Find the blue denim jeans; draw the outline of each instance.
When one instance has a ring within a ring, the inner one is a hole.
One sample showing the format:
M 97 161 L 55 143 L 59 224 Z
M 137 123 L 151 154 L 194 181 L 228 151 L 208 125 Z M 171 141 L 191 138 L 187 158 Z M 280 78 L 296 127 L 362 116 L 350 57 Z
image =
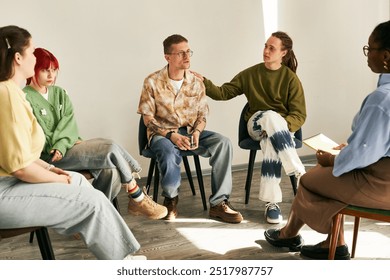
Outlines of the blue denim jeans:
M 211 166 L 211 189 L 212 193 L 209 199 L 210 205 L 214 206 L 225 200 L 229 199 L 232 189 L 232 175 L 231 170 L 232 150 L 231 141 L 226 137 L 214 132 L 205 130 L 200 134 L 199 143 L 199 147 L 192 152 L 200 156 L 209 158 L 209 163 Z M 161 185 L 163 190 L 162 195 L 165 197 L 172 198 L 178 195 L 181 182 L 181 166 L 182 157 L 178 148 L 169 140 L 162 136 L 156 135 L 151 140 L 150 148 L 156 155 L 161 175 Z M 179 133 L 186 135 L 186 129 L 180 128 Z
M 0 177 L 0 229 L 36 226 L 43 226 L 54 229 L 60 234 L 69 235 L 80 233 L 89 250 L 99 259 L 119 260 L 139 249 L 140 245 L 120 215 L 103 193 L 94 189 L 84 177 L 78 173 L 70 172 L 72 179 L 72 184 L 50 183 L 27 183 L 10 176 L 6 177 Z
M 94 178 L 92 185 L 97 189 L 101 190 L 111 201 L 118 194 L 121 188 L 121 183 L 129 183 L 133 178 L 132 172 L 140 172 L 141 168 L 138 162 L 123 148 L 112 140 L 100 138 L 94 138 L 96 139 L 85 140 L 69 149 L 63 158 L 59 161 L 54 163 L 54 165 L 65 170 L 71 170 L 75 171 L 84 170 L 89 170 Z M 118 174 L 119 172 L 120 182 L 118 182 Z

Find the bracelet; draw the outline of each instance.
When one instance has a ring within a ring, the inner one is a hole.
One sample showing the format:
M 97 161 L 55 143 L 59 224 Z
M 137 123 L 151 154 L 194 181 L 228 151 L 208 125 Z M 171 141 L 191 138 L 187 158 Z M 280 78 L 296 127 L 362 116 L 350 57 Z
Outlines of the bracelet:
M 50 171 L 51 169 L 55 168 L 55 166 L 51 164 L 47 165 L 45 169 Z
M 194 130 L 197 131 L 200 133 L 202 133 L 202 131 L 201 131 L 197 128 Z
M 171 140 L 171 137 L 174 132 L 175 134 L 175 131 L 169 131 L 166 135 L 165 137 L 170 140 Z

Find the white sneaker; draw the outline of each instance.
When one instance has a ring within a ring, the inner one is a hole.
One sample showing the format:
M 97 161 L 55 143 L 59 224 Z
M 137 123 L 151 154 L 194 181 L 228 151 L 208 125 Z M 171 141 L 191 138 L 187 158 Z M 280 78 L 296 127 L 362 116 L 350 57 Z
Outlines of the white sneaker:
M 265 212 L 264 214 L 268 223 L 273 224 L 277 224 L 281 222 L 282 222 L 283 218 L 282 217 L 281 211 L 277 203 L 273 203 L 269 202 L 265 204 Z
M 147 260 L 147 257 L 143 255 L 132 255 L 130 254 L 126 256 L 123 260 Z

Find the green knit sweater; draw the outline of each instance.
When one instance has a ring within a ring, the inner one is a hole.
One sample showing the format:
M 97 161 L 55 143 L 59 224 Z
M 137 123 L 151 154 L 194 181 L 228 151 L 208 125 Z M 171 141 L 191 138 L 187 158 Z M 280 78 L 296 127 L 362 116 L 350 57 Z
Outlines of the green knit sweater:
M 68 95 L 65 90 L 57 86 L 52 86 L 48 87 L 49 98 L 47 100 L 38 92 L 30 86 L 26 86 L 23 90 L 26 94 L 26 98 L 30 103 L 34 114 L 43 130 L 46 137 L 45 145 L 41 155 L 42 160 L 48 160 L 50 157 L 50 151 L 54 149 L 59 150 L 64 157 L 67 151 L 67 150 L 71 148 L 80 137 L 73 110 L 73 106 Z
M 217 100 L 228 100 L 240 95 L 245 94 L 249 104 L 249 108 L 245 115 L 245 119 L 247 122 L 253 114 L 258 111 L 272 110 L 280 114 L 287 121 L 289 130 L 294 132 L 302 126 L 306 118 L 306 108 L 303 88 L 299 79 L 296 74 L 287 67 L 283 65 L 277 70 L 270 70 L 265 67 L 264 63 L 260 63 L 244 70 L 237 74 L 230 82 L 226 83 L 219 87 L 215 85 L 209 80 L 205 78 L 204 83 L 206 87 L 206 94 L 211 98 Z

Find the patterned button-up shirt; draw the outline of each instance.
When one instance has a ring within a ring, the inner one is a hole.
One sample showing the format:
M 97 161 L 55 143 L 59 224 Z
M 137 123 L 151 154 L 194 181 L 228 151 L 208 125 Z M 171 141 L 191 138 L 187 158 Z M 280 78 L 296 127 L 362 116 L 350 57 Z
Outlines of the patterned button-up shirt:
M 181 127 L 187 127 L 188 134 L 196 129 L 198 123 L 205 122 L 208 111 L 207 98 L 205 92 L 205 87 L 202 81 L 187 70 L 185 74 L 183 83 L 180 89 L 177 93 L 171 83 L 168 74 L 168 65 L 162 69 L 151 74 L 145 79 L 138 108 L 137 113 L 153 117 L 150 122 L 153 123 L 154 130 L 148 123 L 147 133 L 149 141 L 161 128 L 161 132 L 172 131 L 176 131 Z M 156 126 L 159 129 L 156 131 Z

